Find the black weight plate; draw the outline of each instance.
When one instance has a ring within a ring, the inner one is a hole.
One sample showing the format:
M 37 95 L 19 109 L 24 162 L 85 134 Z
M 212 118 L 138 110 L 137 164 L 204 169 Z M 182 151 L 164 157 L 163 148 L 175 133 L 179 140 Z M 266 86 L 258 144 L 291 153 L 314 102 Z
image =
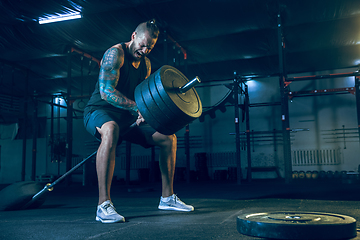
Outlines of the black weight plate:
M 159 132 L 165 134 L 170 134 L 174 133 L 172 129 L 168 127 L 171 127 L 170 122 L 171 124 L 171 119 L 159 107 L 154 100 L 152 94 L 154 93 L 150 89 L 149 84 L 149 80 L 141 84 L 138 89 L 140 91 L 137 95 L 142 97 L 136 97 L 136 101 L 140 112 L 143 116 L 147 123 L 151 125 L 155 129 Z
M 165 65 L 152 74 L 135 88 L 135 101 L 137 104 L 140 112 L 148 123 L 159 132 L 166 135 L 173 134 L 181 129 L 201 115 L 202 107 L 200 100 L 195 90 L 191 89 L 182 95 L 179 91 L 179 87 L 185 85 L 188 81 L 184 75 L 175 68 Z M 163 84 L 163 83 L 167 84 L 166 89 Z M 177 106 L 181 104 L 181 108 Z M 170 94 L 173 97 L 169 97 Z
M 168 116 L 155 101 L 153 94 L 157 92 L 157 89 L 153 89 L 148 85 L 155 85 L 151 82 L 153 82 L 154 77 L 149 77 L 135 88 L 135 100 L 137 104 L 139 110 L 148 124 L 154 128 L 154 129 L 163 134 L 168 135 L 175 133 L 179 127 L 172 121 L 177 116 Z M 181 129 L 184 126 L 180 126 Z M 174 126 L 176 128 L 174 131 Z
M 353 218 L 348 216 L 329 213 L 311 212 L 280 212 L 244 214 L 237 216 L 237 229 L 239 233 L 250 236 L 267 238 L 272 239 L 324 239 L 328 240 L 339 239 L 348 239 L 356 236 L 356 220 Z
M 195 89 L 193 88 L 188 91 L 184 93 L 180 93 L 178 89 L 188 83 L 189 81 L 180 71 L 173 67 L 169 66 L 163 66 L 160 73 L 161 77 L 161 84 L 165 91 L 159 91 L 160 95 L 161 95 L 165 102 L 170 102 L 174 103 L 174 107 L 182 112 L 187 115 L 193 118 L 197 118 L 201 115 L 202 111 L 202 107 L 200 99 Z M 156 79 L 157 86 L 160 85 L 158 79 Z
M 37 193 L 43 189 L 43 187 L 40 183 L 31 181 L 24 182 L 20 182 L 12 184 L 6 187 L 0 191 L 0 211 L 18 210 L 23 209 L 24 206 L 31 201 L 32 197 Z M 31 205 L 26 208 L 37 208 L 45 202 L 45 196 L 43 195 L 35 200 Z
M 156 76 L 155 77 L 153 81 L 150 85 L 153 91 L 153 89 L 157 89 L 156 93 L 154 93 L 156 101 L 160 103 L 161 102 L 166 104 L 166 109 L 173 113 L 177 116 L 179 116 L 178 115 L 187 117 L 187 114 L 177 107 L 176 103 L 169 97 L 169 94 L 174 91 L 178 91 L 178 89 L 169 88 L 168 86 L 167 90 L 164 85 L 165 84 L 169 82 L 173 82 L 171 78 L 169 78 L 169 74 L 167 74 L 168 79 L 163 79 L 164 71 L 168 71 L 166 70 L 170 68 L 167 66 L 163 66 L 160 70 L 158 75 Z
M 163 89 L 160 91 L 153 91 L 156 93 L 153 94 L 155 102 L 168 114 L 173 114 L 173 124 L 177 124 L 181 127 L 176 128 L 179 130 L 194 120 L 201 115 L 202 109 L 201 102 L 197 95 L 190 93 L 196 93 L 195 89 L 193 88 L 183 94 L 179 92 L 179 88 L 189 82 L 184 75 L 179 71 L 177 69 L 170 66 L 165 66 L 161 69 L 160 74 L 155 77 L 153 82 L 150 82 L 150 89 Z M 195 105 L 196 111 L 193 110 Z M 175 86 L 174 83 L 179 83 Z
M 171 118 L 170 126 L 169 127 L 176 129 L 175 132 L 180 129 L 187 125 L 189 123 L 194 120 L 194 118 L 188 115 L 178 108 L 174 102 L 169 98 L 167 97 L 163 98 L 163 95 L 167 96 L 167 93 L 164 93 L 165 90 L 158 91 L 160 90 L 158 89 L 163 89 L 162 82 L 159 78 L 160 77 L 156 77 L 153 81 L 149 81 L 149 88 L 152 94 L 154 101 L 159 107 L 165 115 L 169 117 L 170 120 Z
M 181 115 L 183 115 L 183 112 L 179 111 L 179 109 L 177 109 L 175 104 L 170 100 L 172 99 L 164 99 L 162 98 L 160 93 L 165 91 L 165 90 L 162 84 L 161 77 L 161 69 L 159 69 L 159 73 L 150 81 L 149 82 L 149 88 L 151 92 L 155 102 L 157 103 L 164 113 L 172 119 L 176 117 L 180 114 Z

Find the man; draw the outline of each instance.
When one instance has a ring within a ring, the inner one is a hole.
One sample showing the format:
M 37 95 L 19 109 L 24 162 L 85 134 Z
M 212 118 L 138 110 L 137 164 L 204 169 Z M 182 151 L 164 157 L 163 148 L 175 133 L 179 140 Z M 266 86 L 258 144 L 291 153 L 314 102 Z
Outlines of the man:
M 94 91 L 84 111 L 84 123 L 87 130 L 101 141 L 96 158 L 96 167 L 98 179 L 99 197 L 96 220 L 104 223 L 125 222 L 125 218 L 116 212 L 110 196 L 110 189 L 114 171 L 116 146 L 123 140 L 138 144 L 146 148 L 156 145 L 160 147 L 160 158 L 159 162 L 162 180 L 162 194 L 158 208 L 163 210 L 194 211 L 193 207 L 184 203 L 174 194 L 173 185 L 177 145 L 176 135 L 163 135 L 150 127 L 141 115 L 134 101 L 134 91 L 137 85 L 149 76 L 151 72 L 150 60 L 146 57 L 151 51 L 155 45 L 160 31 L 153 20 L 139 24 L 132 34 L 129 42 L 117 44 L 107 50 L 102 59 L 100 69 L 99 78 Z M 129 126 L 136 121 L 136 127 Z

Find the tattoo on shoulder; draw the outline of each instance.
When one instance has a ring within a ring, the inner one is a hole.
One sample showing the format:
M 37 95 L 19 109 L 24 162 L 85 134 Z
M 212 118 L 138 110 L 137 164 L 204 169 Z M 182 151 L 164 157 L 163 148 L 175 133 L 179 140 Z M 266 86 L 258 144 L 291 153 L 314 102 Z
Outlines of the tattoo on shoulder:
M 123 53 L 124 52 L 115 47 L 111 47 L 113 48 L 108 49 L 105 53 L 102 60 L 102 68 L 104 68 L 104 70 L 111 70 L 115 68 L 119 68 L 122 61 L 121 62 L 121 57 Z

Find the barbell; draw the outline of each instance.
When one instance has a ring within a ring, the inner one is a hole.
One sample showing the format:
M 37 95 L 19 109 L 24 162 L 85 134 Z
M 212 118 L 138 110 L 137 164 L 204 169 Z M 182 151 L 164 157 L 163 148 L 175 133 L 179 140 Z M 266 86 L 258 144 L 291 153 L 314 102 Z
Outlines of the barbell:
M 190 81 L 177 69 L 168 65 L 164 65 L 153 73 L 136 87 L 134 95 L 139 111 L 147 123 L 157 131 L 165 135 L 170 135 L 175 133 L 199 117 L 202 113 L 202 105 L 199 96 L 194 88 L 201 80 L 197 77 Z M 47 183 L 43 189 L 40 183 L 32 181 L 15 183 L 8 186 L 0 191 L 0 211 L 9 210 L 16 210 L 40 207 L 45 201 L 44 194 L 53 190 L 54 186 L 81 166 L 88 160 L 96 155 L 97 151 L 95 151 L 52 183 Z M 130 127 L 129 130 L 137 124 L 133 123 Z M 124 132 L 123 135 L 128 132 Z

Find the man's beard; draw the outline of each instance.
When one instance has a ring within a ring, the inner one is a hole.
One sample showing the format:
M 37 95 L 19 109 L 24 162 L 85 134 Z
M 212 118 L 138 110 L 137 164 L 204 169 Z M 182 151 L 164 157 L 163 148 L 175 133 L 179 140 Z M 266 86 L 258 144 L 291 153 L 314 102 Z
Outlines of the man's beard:
M 140 61 L 143 57 L 144 59 L 144 55 L 142 55 L 138 53 L 137 55 L 140 56 L 139 58 L 135 55 L 137 51 L 133 48 L 133 44 L 130 44 L 128 50 L 128 56 L 129 54 L 134 61 Z

